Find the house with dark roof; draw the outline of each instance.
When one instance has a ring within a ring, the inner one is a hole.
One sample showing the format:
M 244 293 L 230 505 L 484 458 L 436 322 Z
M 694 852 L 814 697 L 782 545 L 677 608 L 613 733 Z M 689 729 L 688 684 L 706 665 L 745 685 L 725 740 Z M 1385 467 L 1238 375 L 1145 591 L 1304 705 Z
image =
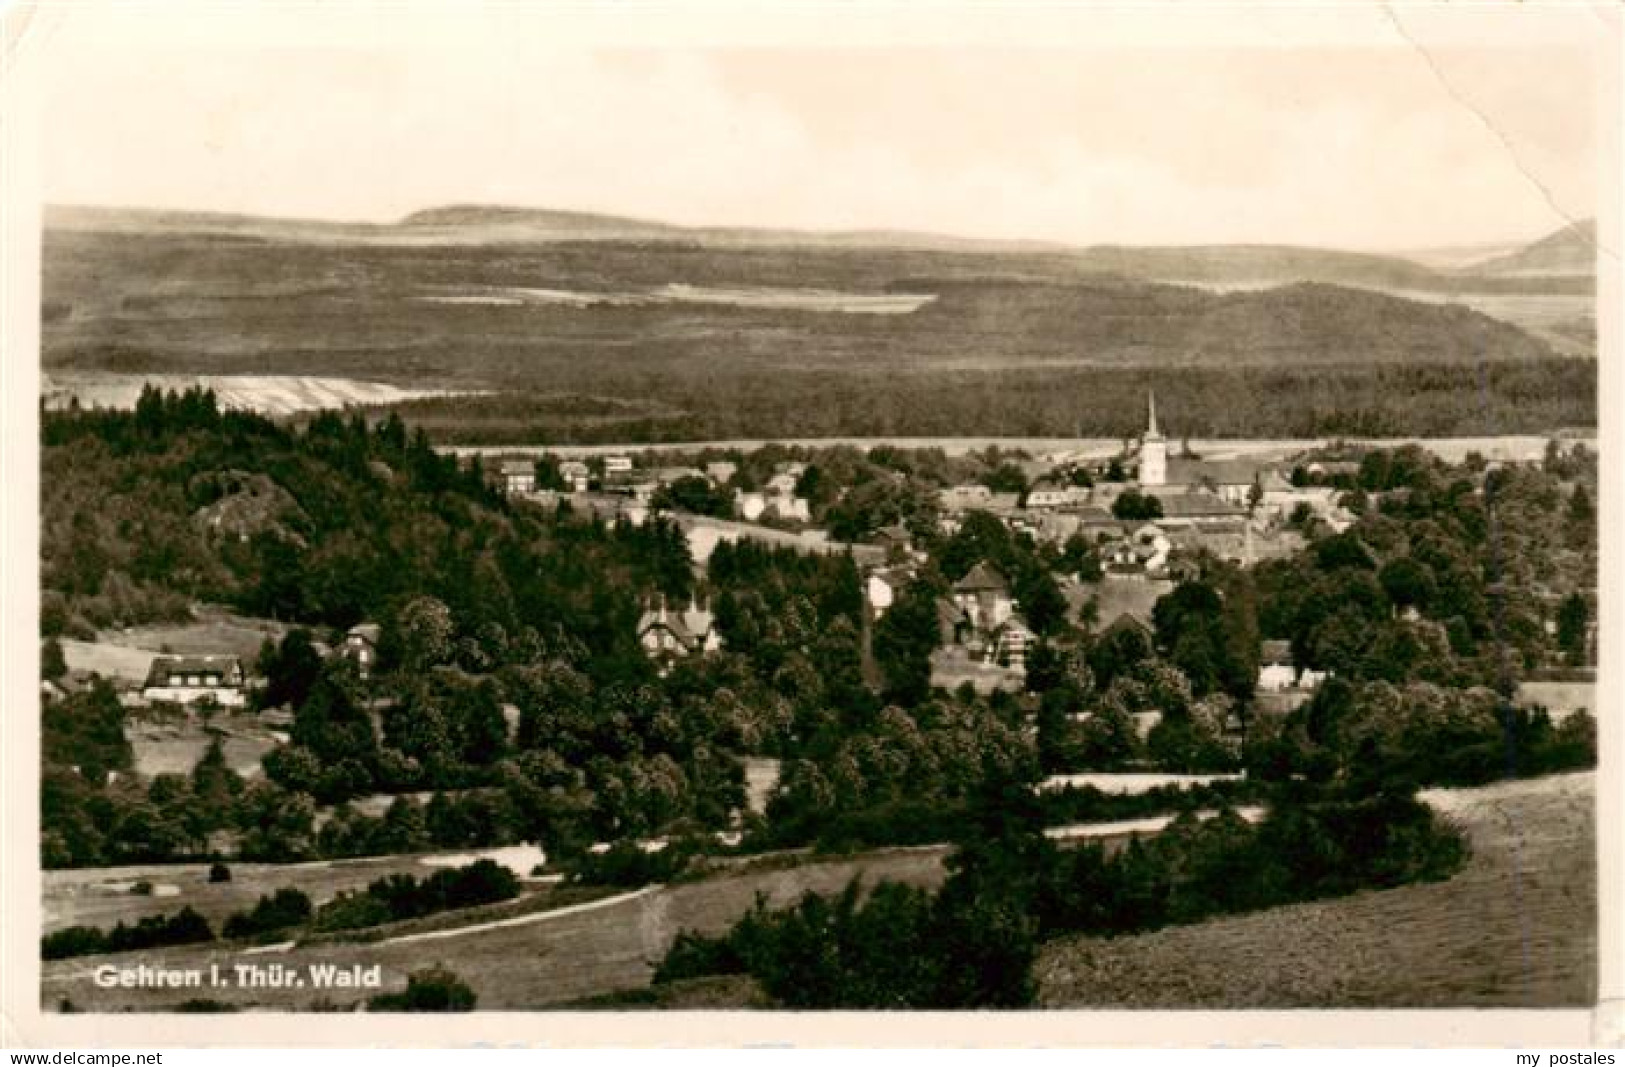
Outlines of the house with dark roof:
M 241 662 L 236 656 L 158 656 L 152 661 L 142 692 L 143 698 L 150 703 L 206 704 L 227 708 L 240 708 L 246 705 L 245 676 Z
M 1154 494 L 1161 505 L 1164 523 L 1207 523 L 1233 520 L 1246 516 L 1245 503 L 1239 505 L 1210 490 L 1203 488 L 1188 488 L 1183 491 L 1164 489 Z
M 975 628 L 986 631 L 993 631 L 1011 617 L 1015 604 L 1007 580 L 993 564 L 984 560 L 976 565 L 952 587 L 954 600 Z
M 716 631 L 714 613 L 691 602 L 687 609 L 669 610 L 663 598 L 656 607 L 643 613 L 637 625 L 637 637 L 646 654 L 666 667 L 676 659 L 692 655 L 703 655 L 719 650 L 722 645 L 721 635 Z
M 1149 577 L 1143 573 L 1120 573 L 1108 571 L 1097 581 L 1063 588 L 1070 601 L 1075 598 L 1085 603 L 1092 599 L 1095 605 L 1095 624 L 1100 633 L 1104 633 L 1126 620 L 1150 633 L 1155 603 L 1173 590 L 1175 583 L 1169 579 Z

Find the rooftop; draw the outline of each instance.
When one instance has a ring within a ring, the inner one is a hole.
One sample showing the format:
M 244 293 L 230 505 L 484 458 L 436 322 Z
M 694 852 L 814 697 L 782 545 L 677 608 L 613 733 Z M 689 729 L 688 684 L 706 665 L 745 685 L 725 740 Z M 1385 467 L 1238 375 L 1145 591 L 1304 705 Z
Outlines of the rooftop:
M 166 686 L 174 675 L 211 675 L 218 676 L 222 685 L 241 685 L 243 678 L 243 669 L 238 656 L 158 656 L 151 663 L 146 682 L 146 686 Z
M 978 563 L 952 587 L 956 592 L 971 593 L 986 591 L 1008 592 L 1008 583 L 1000 571 L 986 560 Z

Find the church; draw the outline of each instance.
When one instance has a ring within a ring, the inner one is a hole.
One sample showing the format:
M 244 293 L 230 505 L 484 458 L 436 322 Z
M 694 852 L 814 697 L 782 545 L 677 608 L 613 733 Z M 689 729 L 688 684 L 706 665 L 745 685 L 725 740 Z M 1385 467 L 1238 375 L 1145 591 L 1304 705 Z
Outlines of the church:
M 1159 425 L 1155 393 L 1148 391 L 1146 428 L 1136 444 L 1125 452 L 1123 466 L 1134 471 L 1132 484 L 1145 494 L 1155 497 L 1161 506 L 1163 524 L 1178 526 L 1193 524 L 1235 524 L 1240 530 L 1240 520 L 1245 518 L 1255 480 L 1260 477 L 1260 465 L 1242 460 L 1207 461 L 1191 455 L 1169 455 L 1169 443 Z
M 1201 497 L 1215 496 L 1233 508 L 1220 509 L 1215 513 L 1235 515 L 1234 508 L 1247 509 L 1254 486 L 1268 474 L 1267 464 L 1243 458 L 1207 460 L 1191 455 L 1169 456 L 1167 440 L 1159 429 L 1154 391 L 1148 393 L 1148 425 L 1139 443 L 1137 485 L 1163 501 L 1165 513 L 1171 516 L 1186 509 L 1176 498 L 1196 493 Z M 1207 499 L 1190 502 L 1203 514 L 1213 513 Z

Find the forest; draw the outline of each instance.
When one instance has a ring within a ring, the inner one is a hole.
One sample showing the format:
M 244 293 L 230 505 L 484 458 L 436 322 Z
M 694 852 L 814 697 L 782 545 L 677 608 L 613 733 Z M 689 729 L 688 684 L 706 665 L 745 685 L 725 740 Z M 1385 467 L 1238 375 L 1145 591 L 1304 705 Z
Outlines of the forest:
M 65 673 L 50 639 L 183 614 L 205 599 L 290 624 L 256 661 L 256 708 L 290 712 L 289 741 L 264 757 L 264 777 L 244 781 L 214 744 L 189 774 L 134 775 L 125 708 L 111 685 L 95 679 L 43 707 L 41 858 L 48 867 L 227 859 L 283 861 L 534 842 L 580 882 L 627 884 L 703 876 L 707 857 L 811 846 L 822 852 L 956 841 L 949 880 L 938 893 L 878 887 L 779 913 L 754 912 L 726 943 L 678 942 L 668 973 L 749 972 L 791 1006 L 1009 1005 L 1026 1002 L 1032 945 L 1061 931 L 1125 932 L 1282 902 L 1449 875 L 1461 842 L 1414 800 L 1414 790 L 1593 765 L 1596 722 L 1583 712 L 1559 723 L 1510 699 L 1527 671 L 1590 663 L 1589 620 L 1595 615 L 1597 456 L 1554 442 L 1541 464 L 1447 464 L 1417 447 L 1363 450 L 1342 498 L 1357 519 L 1343 531 L 1311 526 L 1305 552 L 1246 569 L 1197 552 L 1145 629 L 1110 627 L 1069 605 L 1059 582 L 1100 568 L 1086 539 L 1044 544 L 977 511 L 946 533 L 933 521 L 935 488 L 973 472 L 1001 484 L 1012 472 L 1000 453 L 963 459 L 890 448 L 814 452 L 799 480 L 826 519 L 861 531 L 902 521 L 926 556 L 915 579 L 877 623 L 866 608 L 858 565 L 846 554 L 808 555 L 751 542 L 724 544 L 698 569 L 676 524 L 658 514 L 640 527 L 501 496 L 479 465 L 443 456 L 399 417 L 327 414 L 296 427 L 219 408 L 209 392 L 147 393 L 133 412 L 47 412 L 43 420 L 42 634 L 47 674 Z M 953 582 L 984 562 L 1006 574 L 1037 638 L 1022 693 L 932 689 L 929 658 L 941 639 L 936 603 Z M 1043 797 L 1033 788 L 1046 773 L 1123 770 L 1248 772 L 1245 789 L 1135 800 L 1135 815 L 1186 813 L 1166 839 L 1120 856 L 1054 848 L 1042 829 L 1081 818 L 1120 817 L 1129 805 L 1073 792 Z M 321 913 L 270 897 L 234 925 L 245 936 L 308 920 L 335 928 L 503 895 L 506 889 L 447 885 L 378 885 Z M 709 605 L 723 649 L 660 668 L 637 644 L 637 618 L 658 599 Z M 1253 700 L 1263 639 L 1288 640 L 1298 664 L 1330 673 L 1312 699 L 1290 713 L 1264 713 Z M 367 675 L 320 647 L 360 620 L 380 625 L 379 661 Z M 746 811 L 743 759 L 778 758 L 783 771 L 763 813 Z M 191 915 L 116 934 L 120 946 L 204 938 Z M 819 983 L 785 984 L 814 947 L 847 943 Z M 1196 803 L 1266 806 L 1264 822 L 1194 818 Z M 655 836 L 674 842 L 660 862 L 638 860 L 632 845 Z M 745 463 L 746 478 L 764 478 L 779 452 Z M 354 802 L 383 794 L 384 814 L 365 815 Z M 902 958 L 918 959 L 918 973 L 891 973 Z M 987 984 L 962 985 L 969 963 Z
M 1537 358 L 1487 363 L 1474 359 L 1403 363 L 1332 362 L 1315 366 L 1096 365 L 1084 360 L 1058 360 L 1042 366 L 909 369 L 708 368 L 696 377 L 663 373 L 639 374 L 610 365 L 574 391 L 524 390 L 407 401 L 390 408 L 437 443 L 479 445 L 652 443 L 712 440 L 866 436 L 945 438 L 980 435 L 1126 438 L 1142 430 L 1144 395 L 1150 387 L 1179 418 L 1170 431 L 1183 436 L 1250 439 L 1541 434 L 1560 427 L 1587 428 L 1596 426 L 1597 366 L 1588 359 Z

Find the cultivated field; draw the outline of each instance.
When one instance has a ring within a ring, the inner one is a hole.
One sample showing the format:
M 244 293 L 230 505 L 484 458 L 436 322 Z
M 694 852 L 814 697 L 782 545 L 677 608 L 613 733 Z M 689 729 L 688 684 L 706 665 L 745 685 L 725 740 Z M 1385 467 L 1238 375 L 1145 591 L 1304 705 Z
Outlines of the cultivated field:
M 453 393 L 444 390 L 407 388 L 375 381 L 307 375 L 183 375 L 159 373 L 141 374 L 59 371 L 41 377 L 41 395 L 47 409 L 65 409 L 75 402 L 82 408 L 133 409 L 144 387 L 149 384 L 162 390 L 179 392 L 195 386 L 213 390 L 222 408 L 258 411 L 272 416 L 356 405 L 380 405 L 433 397 L 468 394 L 464 391 Z
M 342 891 L 360 888 L 379 878 L 400 872 L 424 879 L 442 867 L 463 865 L 488 855 L 525 876 L 542 857 L 538 849 L 519 850 L 488 850 L 475 853 L 435 853 L 289 864 L 229 863 L 233 878 L 229 883 L 209 883 L 207 864 L 155 865 L 45 871 L 42 877 L 45 932 L 75 925 L 110 927 L 120 921 L 130 925 L 146 915 L 173 912 L 186 905 L 195 908 L 217 928 L 230 913 L 251 908 L 260 896 L 284 887 L 298 888 L 319 905 Z M 134 895 L 130 887 L 145 880 L 167 896 Z
M 1473 852 L 1465 869 L 1450 880 L 1283 908 L 1118 939 L 1070 938 L 1045 947 L 1037 967 L 1043 1005 L 1056 1008 L 1563 1007 L 1595 1003 L 1597 967 L 1597 883 L 1595 861 L 1595 774 L 1583 773 L 1469 789 L 1429 791 L 1424 798 L 1469 833 Z
M 190 774 L 215 738 L 219 738 L 226 762 L 235 772 L 247 779 L 262 774 L 261 759 L 284 738 L 266 727 L 252 714 L 214 714 L 207 719 L 175 713 L 158 716 L 131 712 L 124 729 L 131 746 L 135 772 L 148 778 L 161 774 Z
M 1115 940 L 1074 938 L 1047 945 L 1038 964 L 1042 1003 L 1051 1007 L 1306 1007 L 1568 1006 L 1589 1003 L 1596 995 L 1596 873 L 1594 864 L 1594 775 L 1589 773 L 1426 794 L 1426 799 L 1469 834 L 1474 848 L 1467 868 L 1448 881 L 1295 906 Z M 187 998 L 185 992 L 98 989 L 92 971 L 101 964 L 223 968 L 250 958 L 302 969 L 312 963 L 381 964 L 387 988 L 399 988 L 410 971 L 441 962 L 469 981 L 485 1009 L 535 1009 L 621 993 L 635 1002 L 688 1004 L 687 994 L 665 997 L 626 992 L 646 988 L 655 966 L 680 930 L 721 933 L 763 895 L 772 906 L 786 906 L 805 892 L 836 893 L 854 875 L 926 885 L 940 884 L 946 847 L 898 849 L 786 868 L 747 867 L 697 883 L 652 888 L 496 922 L 364 944 L 311 945 L 247 957 L 238 949 L 200 947 L 81 959 L 46 964 L 42 1002 L 48 1008 L 66 998 L 79 1008 L 165 1010 Z M 425 873 L 421 857 L 257 869 L 240 864 L 233 887 L 209 902 L 201 868 L 159 868 L 210 917 L 250 902 L 253 894 L 294 883 L 319 900 L 392 869 Z M 114 919 L 114 904 L 86 886 L 143 876 L 137 869 L 47 875 L 47 907 L 77 900 L 79 921 Z M 208 996 L 250 1008 L 308 1008 L 320 995 L 309 988 L 269 991 L 228 986 L 206 990 Z M 749 1002 L 749 988 L 693 989 L 696 1005 L 727 1006 Z M 123 918 L 153 901 L 116 897 Z M 224 893 L 242 893 L 226 907 Z
M 72 670 L 95 673 L 112 680 L 138 684 L 144 681 L 153 658 L 158 654 L 203 655 L 236 655 L 252 663 L 266 640 L 280 641 L 288 629 L 284 623 L 234 614 L 216 606 L 198 606 L 191 622 L 101 631 L 93 642 L 67 638 L 60 639 L 67 665 Z
M 648 985 L 653 969 L 680 930 L 693 929 L 712 934 L 724 931 L 763 893 L 775 907 L 792 903 L 804 892 L 837 893 L 854 875 L 933 885 L 942 879 L 942 848 L 880 853 L 853 859 L 815 863 L 786 870 L 752 871 L 616 897 L 526 921 L 434 938 L 300 947 L 290 951 L 245 955 L 242 950 L 203 946 L 66 960 L 44 964 L 42 1006 L 56 1008 L 64 998 L 85 1010 L 164 1010 L 200 993 L 167 989 L 99 989 L 93 981 L 93 970 L 102 965 L 192 968 L 248 962 L 275 963 L 301 969 L 312 963 L 381 964 L 387 989 L 400 989 L 409 972 L 441 962 L 474 987 L 481 1009 L 532 1009 Z M 308 1007 L 322 996 L 310 989 L 264 990 L 222 986 L 200 994 L 242 1006 L 288 1010 Z M 286 867 L 260 887 L 285 883 Z

